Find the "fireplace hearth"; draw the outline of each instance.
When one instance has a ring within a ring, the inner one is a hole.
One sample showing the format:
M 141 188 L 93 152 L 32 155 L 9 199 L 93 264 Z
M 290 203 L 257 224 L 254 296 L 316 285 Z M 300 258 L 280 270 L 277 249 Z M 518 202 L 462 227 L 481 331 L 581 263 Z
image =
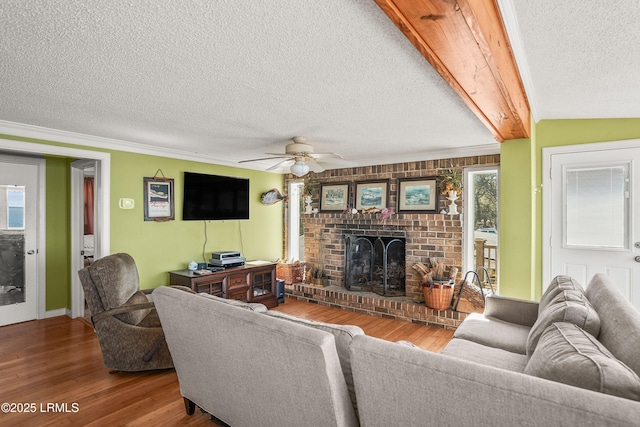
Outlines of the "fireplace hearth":
M 405 239 L 396 237 L 344 235 L 345 249 L 345 276 L 344 285 L 347 290 L 354 291 L 372 292 L 384 296 L 405 296 L 406 292 L 405 285 L 406 266 L 405 255 Z

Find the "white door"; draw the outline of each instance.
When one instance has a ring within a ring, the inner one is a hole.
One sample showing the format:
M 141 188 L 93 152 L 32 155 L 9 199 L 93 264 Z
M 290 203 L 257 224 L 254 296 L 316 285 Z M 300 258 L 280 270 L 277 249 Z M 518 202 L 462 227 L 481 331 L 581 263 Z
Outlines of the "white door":
M 573 276 L 585 287 L 595 273 L 606 273 L 629 300 L 640 310 L 640 223 L 636 217 L 638 211 L 637 204 L 640 199 L 640 148 L 626 148 L 606 149 L 602 148 L 594 151 L 550 155 L 551 201 L 550 217 L 551 227 L 550 274 L 547 280 L 559 274 Z
M 38 166 L 33 164 L 24 164 L 0 161 L 0 326 L 30 320 L 36 319 L 38 314 L 38 301 L 36 229 L 38 190 Z

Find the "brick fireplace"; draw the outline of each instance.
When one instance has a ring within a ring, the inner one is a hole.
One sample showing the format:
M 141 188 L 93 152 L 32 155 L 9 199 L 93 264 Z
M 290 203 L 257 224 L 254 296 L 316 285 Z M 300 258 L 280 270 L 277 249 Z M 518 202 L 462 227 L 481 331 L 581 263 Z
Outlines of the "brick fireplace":
M 325 277 L 324 283 L 329 286 L 323 289 L 309 289 L 303 284 L 292 290 L 299 298 L 311 300 L 318 298 L 331 304 L 344 297 L 350 301 L 348 306 L 360 310 L 362 298 L 372 303 L 371 307 L 365 309 L 371 314 L 388 313 L 387 303 L 399 305 L 397 311 L 409 313 L 407 319 L 425 321 L 429 324 L 440 324 L 446 327 L 455 326 L 457 313 L 433 312 L 425 307 L 419 314 L 414 302 L 421 293 L 419 289 L 420 278 L 412 266 L 434 257 L 448 265 L 457 267 L 462 274 L 463 241 L 461 215 L 450 215 L 439 213 L 395 213 L 385 220 L 379 214 L 365 213 L 320 212 L 313 214 L 302 214 L 302 224 L 304 232 L 304 261 L 321 271 Z M 378 307 L 378 299 L 388 298 L 374 293 L 361 292 L 361 296 L 350 291 L 345 283 L 345 271 L 346 253 L 345 236 L 361 236 L 370 238 L 401 239 L 404 243 L 404 277 L 405 297 L 391 296 L 389 302 L 382 301 Z M 460 172 L 467 166 L 486 166 L 499 164 L 500 155 L 491 155 L 475 156 L 330 170 L 316 174 L 311 173 L 305 179 L 310 180 L 316 190 L 311 204 L 315 208 L 319 207 L 319 193 L 322 185 L 349 182 L 351 186 L 350 199 L 354 200 L 355 183 L 376 180 L 389 180 L 388 207 L 397 211 L 398 201 L 398 179 L 436 177 L 441 170 L 453 166 Z M 287 189 L 290 182 L 303 180 L 286 174 L 284 184 Z M 449 202 L 442 196 L 435 212 L 440 212 Z M 457 202 L 459 212 L 463 213 L 462 205 L 464 191 Z M 289 230 L 285 225 L 285 254 Z
M 394 215 L 384 223 L 376 214 L 315 214 L 305 215 L 304 222 L 305 244 L 305 261 L 313 265 L 323 265 L 322 269 L 328 280 L 328 284 L 346 288 L 344 270 L 346 254 L 345 236 L 369 236 L 374 240 L 379 237 L 404 239 L 405 257 L 404 264 L 405 294 L 410 297 L 418 293 L 419 277 L 411 267 L 415 263 L 424 262 L 426 258 L 435 257 L 448 260 L 455 260 L 453 265 L 461 264 L 462 246 L 462 228 L 458 215 L 452 216 L 441 214 L 430 215 L 426 218 L 420 218 L 428 215 Z

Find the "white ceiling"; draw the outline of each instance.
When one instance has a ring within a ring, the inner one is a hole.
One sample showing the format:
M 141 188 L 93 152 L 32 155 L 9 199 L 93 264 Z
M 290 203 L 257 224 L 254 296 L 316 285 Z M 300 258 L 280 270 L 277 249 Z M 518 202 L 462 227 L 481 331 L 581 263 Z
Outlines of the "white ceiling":
M 286 0 L 148 1 L 134 0 L 1 0 L 0 11 L 0 121 L 11 122 L 100 137 L 95 143 L 153 151 L 160 155 L 201 155 L 204 161 L 237 165 L 238 161 L 283 151 L 288 138 L 303 134 L 318 152 L 338 152 L 350 161 L 366 165 L 498 152 L 500 147 L 487 130 L 372 0 Z M 499 1 L 535 119 L 561 118 L 640 117 L 640 24 L 640 1 L 627 0 L 616 3 L 617 9 L 607 2 Z M 277 161 L 240 165 L 264 169 Z
M 636 0 L 622 0 L 614 2 L 598 1 L 567 1 L 547 0 L 525 1 L 498 0 L 511 41 L 535 121 L 546 119 L 640 118 L 640 2 Z

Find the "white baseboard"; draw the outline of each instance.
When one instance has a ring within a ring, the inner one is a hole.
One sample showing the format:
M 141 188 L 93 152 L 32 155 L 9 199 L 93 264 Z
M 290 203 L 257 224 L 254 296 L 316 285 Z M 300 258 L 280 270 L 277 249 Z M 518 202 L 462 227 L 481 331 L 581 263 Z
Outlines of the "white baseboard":
M 57 317 L 58 316 L 66 315 L 70 317 L 70 310 L 66 308 L 61 308 L 59 309 L 53 310 L 49 310 L 45 312 L 45 318 Z

